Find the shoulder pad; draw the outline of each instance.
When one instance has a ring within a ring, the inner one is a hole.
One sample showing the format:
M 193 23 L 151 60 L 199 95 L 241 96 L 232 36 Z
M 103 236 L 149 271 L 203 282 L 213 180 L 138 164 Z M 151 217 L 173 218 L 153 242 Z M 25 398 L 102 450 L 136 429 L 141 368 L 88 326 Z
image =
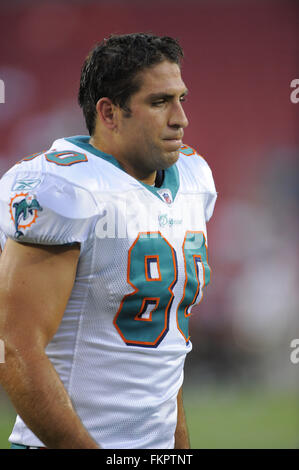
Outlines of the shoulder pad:
M 199 192 L 205 195 L 205 217 L 207 222 L 211 218 L 214 208 L 217 196 L 212 172 L 206 160 L 202 156 L 198 154 L 196 150 L 187 145 L 183 144 L 180 149 L 180 154 L 182 158 L 178 163 L 184 170 L 184 177 L 188 186 L 191 190 Z M 185 157 L 192 157 L 190 158 L 183 158 Z
M 0 228 L 6 236 L 20 241 L 44 244 L 63 244 L 83 241 L 88 238 L 97 211 L 95 201 L 91 193 L 86 189 L 56 174 L 46 173 L 42 161 L 37 162 L 37 157 L 32 164 L 16 165 L 4 175 L 0 181 Z
M 180 148 L 180 153 L 185 156 L 200 156 L 197 151 L 190 146 L 183 144 Z

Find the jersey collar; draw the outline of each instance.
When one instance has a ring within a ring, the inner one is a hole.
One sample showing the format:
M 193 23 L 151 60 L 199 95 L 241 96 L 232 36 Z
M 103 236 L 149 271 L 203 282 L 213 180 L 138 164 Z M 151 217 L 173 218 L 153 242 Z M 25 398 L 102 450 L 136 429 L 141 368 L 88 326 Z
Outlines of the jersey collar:
M 170 204 L 174 201 L 178 191 L 180 183 L 179 178 L 179 173 L 176 164 L 164 170 L 164 179 L 161 186 L 157 187 L 149 185 L 138 180 L 136 180 L 148 190 L 166 203 Z M 107 154 L 92 146 L 89 142 L 90 137 L 78 135 L 73 137 L 65 138 L 65 140 L 97 156 L 112 164 L 124 172 L 124 170 L 116 158 L 109 154 Z

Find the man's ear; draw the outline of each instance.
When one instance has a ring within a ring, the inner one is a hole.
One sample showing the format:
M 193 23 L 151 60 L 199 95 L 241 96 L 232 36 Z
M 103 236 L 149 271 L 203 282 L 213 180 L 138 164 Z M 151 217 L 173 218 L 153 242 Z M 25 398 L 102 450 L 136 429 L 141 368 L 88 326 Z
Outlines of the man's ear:
M 97 115 L 100 120 L 108 129 L 112 130 L 116 129 L 117 125 L 117 111 L 116 106 L 112 103 L 111 99 L 107 97 L 102 97 L 104 98 L 99 99 L 96 105 Z

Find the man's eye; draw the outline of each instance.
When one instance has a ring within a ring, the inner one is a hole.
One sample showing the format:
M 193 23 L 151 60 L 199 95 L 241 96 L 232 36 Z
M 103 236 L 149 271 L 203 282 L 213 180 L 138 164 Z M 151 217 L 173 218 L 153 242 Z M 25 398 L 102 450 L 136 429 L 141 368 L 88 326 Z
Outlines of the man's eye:
M 151 104 L 154 106 L 160 106 L 164 104 L 165 102 L 165 100 L 163 99 L 156 101 Z
M 180 99 L 181 102 L 185 102 L 187 98 L 186 96 L 182 96 Z

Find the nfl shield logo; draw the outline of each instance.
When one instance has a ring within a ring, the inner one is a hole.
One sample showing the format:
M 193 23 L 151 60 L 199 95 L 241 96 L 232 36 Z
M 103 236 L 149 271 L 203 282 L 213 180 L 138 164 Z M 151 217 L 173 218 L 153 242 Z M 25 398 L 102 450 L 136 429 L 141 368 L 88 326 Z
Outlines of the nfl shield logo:
M 171 191 L 168 189 L 162 189 L 158 191 L 158 193 L 165 203 L 170 204 L 173 202 L 172 197 Z

